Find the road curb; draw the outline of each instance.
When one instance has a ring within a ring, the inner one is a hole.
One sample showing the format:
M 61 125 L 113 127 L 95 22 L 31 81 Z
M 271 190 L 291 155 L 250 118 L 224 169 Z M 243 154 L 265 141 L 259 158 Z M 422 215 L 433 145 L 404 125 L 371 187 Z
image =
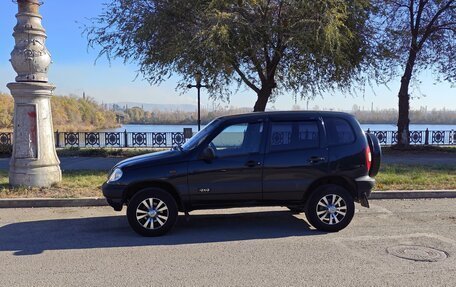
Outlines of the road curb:
M 392 190 L 390 191 L 376 191 L 372 192 L 369 198 L 373 200 L 378 199 L 423 199 L 444 198 L 456 198 L 456 190 L 408 190 L 404 191 L 396 190 Z
M 63 199 L 57 198 L 22 198 L 20 199 L 0 199 L 0 208 L 26 208 L 49 207 L 79 207 L 102 206 L 106 206 L 108 205 L 105 198 L 67 198 Z
M 51 207 L 81 207 L 102 206 L 106 206 L 108 205 L 105 198 L 67 198 L 63 199 L 57 198 L 21 198 L 19 199 L 0 199 L 0 208 L 28 208 Z M 369 198 L 371 200 L 396 199 L 427 199 L 450 198 L 456 198 L 456 190 L 419 190 L 399 191 L 394 190 L 390 191 L 373 191 Z

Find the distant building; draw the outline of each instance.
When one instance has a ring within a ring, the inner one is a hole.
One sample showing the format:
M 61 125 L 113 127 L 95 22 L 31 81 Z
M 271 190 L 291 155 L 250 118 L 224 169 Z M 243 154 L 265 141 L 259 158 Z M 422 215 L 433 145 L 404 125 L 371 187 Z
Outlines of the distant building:
M 118 112 L 116 112 L 116 122 L 120 124 L 123 124 L 125 121 L 125 114 Z

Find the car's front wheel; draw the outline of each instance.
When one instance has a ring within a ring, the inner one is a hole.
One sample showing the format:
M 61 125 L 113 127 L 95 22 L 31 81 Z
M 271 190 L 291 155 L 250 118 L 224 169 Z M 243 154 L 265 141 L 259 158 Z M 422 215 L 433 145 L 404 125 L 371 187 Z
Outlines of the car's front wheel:
M 306 217 L 311 225 L 317 229 L 323 231 L 335 232 L 343 229 L 350 223 L 354 215 L 355 207 L 352 195 L 344 188 L 340 186 L 332 184 L 327 184 L 319 187 L 312 193 L 306 204 Z
M 159 236 L 165 234 L 173 227 L 177 220 L 178 214 L 178 210 L 176 202 L 172 196 L 167 192 L 163 190 L 154 188 L 147 188 L 136 193 L 129 202 L 127 210 L 127 217 L 130 225 L 134 231 L 143 236 Z

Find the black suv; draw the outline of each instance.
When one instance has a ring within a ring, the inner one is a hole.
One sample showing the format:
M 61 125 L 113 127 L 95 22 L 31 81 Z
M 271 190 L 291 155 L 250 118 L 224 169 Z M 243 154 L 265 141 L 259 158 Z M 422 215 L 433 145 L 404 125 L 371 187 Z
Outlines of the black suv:
M 353 115 L 337 112 L 261 112 L 221 117 L 214 120 L 184 144 L 171 150 L 129 158 L 117 164 L 111 171 L 107 181 L 101 189 L 109 204 L 118 212 L 126 204 L 129 224 L 138 233 L 145 236 L 162 235 L 171 229 L 177 220 L 178 211 L 187 213 L 195 209 L 221 208 L 245 206 L 286 206 L 293 212 L 304 212 L 310 224 L 322 231 L 337 231 L 347 227 L 354 215 L 354 200 L 368 207 L 367 199 L 375 182 L 373 178 L 377 173 L 380 165 L 381 151 L 377 138 L 364 132 Z

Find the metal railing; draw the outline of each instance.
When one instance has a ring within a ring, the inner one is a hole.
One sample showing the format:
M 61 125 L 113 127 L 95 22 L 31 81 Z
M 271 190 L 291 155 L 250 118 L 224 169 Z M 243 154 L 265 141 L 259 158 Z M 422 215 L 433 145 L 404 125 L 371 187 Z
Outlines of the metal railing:
M 55 144 L 57 148 L 68 148 L 72 147 L 87 148 L 102 148 L 106 147 L 111 148 L 146 147 L 153 148 L 168 148 L 185 143 L 186 139 L 183 132 L 109 132 L 61 132 L 55 131 Z M 13 142 L 13 133 L 0 133 L 0 146 L 10 146 Z
M 410 145 L 456 145 L 456 130 L 431 130 L 427 129 L 425 130 L 418 130 L 410 131 L 409 133 Z M 386 146 L 393 145 L 397 143 L 397 131 L 392 131 L 372 130 L 368 129 L 367 132 L 375 135 L 378 139 L 381 145 Z
M 56 147 L 82 147 L 80 148 L 89 147 L 118 147 L 116 148 L 125 147 L 140 147 L 163 148 L 167 148 L 185 143 L 186 139 L 183 132 L 129 132 L 126 131 L 122 132 L 55 132 L 55 139 Z
M 63 132 L 55 131 L 55 143 L 57 148 L 67 148 L 71 147 L 88 148 L 100 148 L 104 147 L 121 148 L 135 147 L 164 148 L 168 148 L 185 143 L 188 138 L 188 134 L 185 136 L 184 132 L 83 132 Z M 456 130 L 418 130 L 410 131 L 410 144 L 415 145 L 456 145 Z M 368 129 L 367 132 L 375 135 L 383 146 L 393 145 L 397 143 L 397 131 L 373 130 Z M 10 147 L 13 143 L 13 134 L 10 132 L 0 132 L 0 147 Z

